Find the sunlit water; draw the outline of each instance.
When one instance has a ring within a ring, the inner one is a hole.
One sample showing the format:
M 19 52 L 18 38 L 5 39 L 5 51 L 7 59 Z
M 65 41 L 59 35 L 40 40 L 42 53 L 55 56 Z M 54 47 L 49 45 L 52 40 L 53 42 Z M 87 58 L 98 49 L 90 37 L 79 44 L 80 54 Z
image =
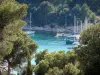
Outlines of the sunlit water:
M 66 41 L 64 40 L 67 38 L 63 37 L 61 38 L 54 37 L 57 35 L 55 33 L 49 32 L 36 32 L 35 34 L 27 35 L 38 44 L 39 48 L 38 47 L 37 52 L 42 51 L 45 49 L 48 49 L 48 52 L 51 52 L 63 50 L 65 51 L 69 50 L 73 48 L 73 45 L 66 45 Z

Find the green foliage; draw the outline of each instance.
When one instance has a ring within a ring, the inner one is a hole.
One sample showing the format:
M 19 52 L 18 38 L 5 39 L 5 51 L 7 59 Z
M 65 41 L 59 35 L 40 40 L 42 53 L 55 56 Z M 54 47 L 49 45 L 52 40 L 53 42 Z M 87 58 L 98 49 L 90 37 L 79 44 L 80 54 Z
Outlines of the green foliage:
M 77 56 L 74 51 L 70 51 L 66 52 L 62 51 L 57 52 L 47 53 L 46 51 L 42 51 L 44 52 L 41 52 L 37 54 L 36 55 L 36 59 L 37 57 L 36 62 L 38 59 L 37 65 L 37 67 L 36 65 L 34 72 L 35 70 L 36 75 L 66 75 L 66 74 L 70 75 L 71 72 L 71 75 L 78 75 L 80 72 L 79 68 L 78 70 L 79 64 L 77 60 Z M 72 65 L 69 65 L 70 64 Z M 67 66 L 69 67 L 66 67 Z
M 36 61 L 35 59 L 36 64 L 40 63 L 38 62 L 44 59 L 44 56 L 47 52 L 47 50 L 43 50 L 43 53 L 42 51 L 36 54 Z
M 41 26 L 42 25 L 46 25 L 48 22 L 48 15 L 55 10 L 55 8 L 50 2 L 46 1 L 45 1 L 41 3 L 38 7 L 35 13 L 33 13 L 35 14 L 33 15 L 37 17 L 33 19 L 36 21 L 33 21 L 37 24 Z M 38 24 L 38 23 L 39 23 L 40 24 Z
M 77 67 L 78 66 L 71 64 L 73 63 L 67 63 L 69 64 L 65 65 L 64 71 L 64 75 L 77 75 L 81 72 L 80 71 Z
M 91 25 L 89 26 L 86 28 L 84 28 L 86 29 L 81 32 L 81 40 L 82 44 L 87 45 L 85 44 L 89 44 L 89 43 L 94 41 L 94 39 L 96 43 L 96 39 L 98 43 L 100 32 L 100 25 Z M 87 36 L 87 34 L 88 34 L 88 35 Z
M 27 7 L 29 7 L 25 4 L 20 4 L 14 0 L 4 0 L 0 5 L 0 60 L 7 60 L 9 66 L 7 67 L 9 68 L 8 71 L 8 75 L 10 74 L 10 68 L 14 68 L 19 64 L 24 63 L 22 62 L 28 61 L 28 66 L 27 75 L 32 75 L 31 59 L 31 54 L 32 56 L 35 51 L 36 51 L 37 47 L 37 44 L 35 43 L 30 39 L 27 36 L 22 30 L 22 26 L 26 23 L 22 20 L 26 15 L 27 11 Z
M 52 69 L 51 67 L 45 75 L 63 75 L 63 70 L 58 68 L 59 67 L 53 67 Z
M 22 1 L 20 0 L 16 0 L 22 3 L 23 2 L 28 3 L 30 7 L 29 6 L 29 10 L 28 12 L 32 11 L 30 12 L 32 12 L 32 16 L 35 16 L 33 17 L 32 18 L 32 23 L 33 23 L 32 25 L 40 26 L 49 25 L 49 26 L 53 25 L 55 28 L 54 24 L 55 26 L 55 24 L 60 26 L 69 25 L 73 25 L 74 23 L 72 22 L 74 22 L 73 18 L 74 20 L 74 15 L 80 20 L 84 21 L 85 17 L 89 17 L 88 18 L 90 21 L 91 22 L 93 23 L 95 19 L 96 16 L 94 15 L 97 14 L 99 15 L 99 9 L 100 1 L 98 0 L 81 0 L 83 1 L 77 0 L 42 0 L 30 1 L 26 0 Z
M 98 9 L 97 14 L 100 15 L 100 10 L 99 11 Z
M 36 75 L 44 75 L 47 71 L 49 68 L 49 62 L 45 60 L 41 60 L 38 65 L 39 67 L 37 71 L 36 70 Z
M 21 19 L 26 15 L 25 9 L 27 8 L 27 5 L 23 4 L 24 5 L 21 5 L 18 3 L 14 1 L 9 1 L 11 2 L 7 1 L 4 1 L 0 6 L 0 27 L 3 27 L 16 19 L 16 20 Z M 21 11 L 21 12 L 20 13 L 20 11 Z
M 96 18 L 94 17 L 93 19 L 94 14 L 90 9 L 87 4 L 83 4 L 82 8 L 81 9 L 81 15 L 82 19 L 85 19 L 85 17 L 88 17 L 93 20 Z
M 54 6 L 49 2 L 47 1 L 43 1 L 45 2 L 42 2 L 38 8 L 38 11 L 45 15 L 49 14 L 50 12 L 54 10 Z
M 77 54 L 80 62 L 81 68 L 83 71 L 85 75 L 95 75 L 93 74 L 99 75 L 100 65 L 100 58 L 99 60 L 100 56 L 100 50 L 99 52 L 100 48 L 100 45 L 99 47 L 100 43 L 100 25 L 92 25 L 88 27 L 84 30 L 83 31 L 81 34 L 81 42 L 80 46 L 75 49 L 75 51 Z
M 77 16 L 80 16 L 81 8 L 81 6 L 77 4 L 72 8 L 72 13 Z
M 21 20 L 23 16 L 24 18 L 26 10 L 24 9 L 26 9 L 26 5 L 21 5 L 16 2 L 12 1 L 13 0 L 9 1 L 5 0 L 0 6 L 0 54 L 4 57 L 6 55 L 10 54 L 11 50 L 12 52 L 13 47 L 13 43 L 16 39 L 17 40 L 18 37 L 17 37 L 19 33 L 20 32 L 15 32 L 17 31 L 21 31 L 21 27 L 22 25 L 20 24 L 24 24 L 24 21 L 20 20 L 21 17 Z M 21 9 L 23 9 L 21 13 L 20 12 Z M 19 15 L 20 14 L 22 15 Z

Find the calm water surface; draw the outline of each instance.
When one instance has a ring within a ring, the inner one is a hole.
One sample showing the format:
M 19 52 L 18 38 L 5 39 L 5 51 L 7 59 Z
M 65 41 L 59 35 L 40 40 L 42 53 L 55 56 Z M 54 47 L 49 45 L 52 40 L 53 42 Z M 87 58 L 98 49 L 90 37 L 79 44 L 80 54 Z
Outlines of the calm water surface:
M 66 45 L 65 37 L 60 38 L 54 37 L 57 35 L 55 33 L 49 32 L 37 32 L 34 34 L 28 35 L 29 37 L 37 43 L 39 47 L 37 51 L 38 52 L 44 50 L 44 49 L 48 49 L 48 52 L 52 52 L 56 51 L 65 50 L 65 51 L 69 50 L 73 48 L 73 45 Z

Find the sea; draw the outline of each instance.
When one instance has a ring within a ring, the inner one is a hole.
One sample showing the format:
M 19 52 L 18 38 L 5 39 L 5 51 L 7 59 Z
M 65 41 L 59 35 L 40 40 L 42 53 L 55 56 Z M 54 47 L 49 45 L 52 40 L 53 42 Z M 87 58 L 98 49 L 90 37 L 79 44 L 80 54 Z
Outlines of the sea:
M 39 52 L 42 51 L 46 49 L 49 51 L 47 52 L 54 52 L 61 51 L 65 51 L 72 50 L 74 46 L 75 45 L 70 44 L 72 45 L 66 45 L 66 39 L 65 41 L 66 37 L 55 37 L 56 35 L 56 33 L 52 32 L 38 31 L 32 34 L 28 34 L 28 35 L 33 41 L 37 43 L 38 47 L 37 51 L 35 52 Z M 35 61 L 34 63 L 35 59 L 32 59 L 32 64 L 35 64 Z
M 62 50 L 67 51 L 73 48 L 74 45 L 70 44 L 72 45 L 66 45 L 66 39 L 65 41 L 66 37 L 55 37 L 56 35 L 56 33 L 50 32 L 41 31 L 40 33 L 39 31 L 32 34 L 27 35 L 35 42 L 37 43 L 39 47 L 38 46 L 37 52 L 44 51 L 42 50 L 48 49 L 48 52 L 53 52 Z

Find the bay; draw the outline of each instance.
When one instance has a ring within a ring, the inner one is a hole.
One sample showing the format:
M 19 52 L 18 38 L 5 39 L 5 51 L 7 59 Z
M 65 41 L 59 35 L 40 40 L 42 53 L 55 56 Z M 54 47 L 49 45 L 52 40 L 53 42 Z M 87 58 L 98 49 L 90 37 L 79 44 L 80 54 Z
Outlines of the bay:
M 48 49 L 48 52 L 53 52 L 57 51 L 55 52 L 60 51 L 65 50 L 63 51 L 73 50 L 71 49 L 75 46 L 73 45 L 66 45 L 66 39 L 65 41 L 66 37 L 58 37 L 60 38 L 55 37 L 56 35 L 56 33 L 50 32 L 46 32 L 42 31 L 38 32 L 40 31 L 37 32 L 33 34 L 30 34 L 28 35 L 33 41 L 37 43 L 39 47 L 36 52 L 38 52 L 42 51 L 46 49 Z M 35 65 L 36 63 L 35 64 L 35 59 L 33 58 L 31 62 L 33 62 L 31 63 Z
M 37 52 L 43 51 L 44 49 L 48 49 L 48 52 L 60 51 L 61 50 L 67 51 L 73 48 L 74 45 L 66 45 L 66 39 L 65 41 L 66 37 L 58 37 L 60 38 L 55 37 L 56 35 L 57 34 L 52 32 L 48 32 L 40 31 L 42 32 L 37 32 L 33 34 L 28 35 L 32 40 L 38 44 L 39 48 L 38 47 Z

